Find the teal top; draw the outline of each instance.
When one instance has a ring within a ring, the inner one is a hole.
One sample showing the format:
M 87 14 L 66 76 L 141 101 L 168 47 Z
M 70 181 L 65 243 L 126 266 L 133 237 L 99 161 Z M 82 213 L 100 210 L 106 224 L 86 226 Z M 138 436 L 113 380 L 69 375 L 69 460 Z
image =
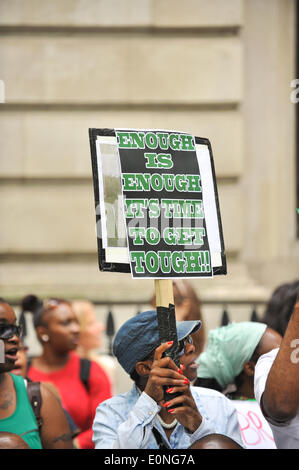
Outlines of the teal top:
M 42 449 L 42 446 L 38 430 L 37 422 L 28 397 L 24 378 L 13 374 L 10 374 L 13 379 L 16 392 L 16 407 L 14 412 L 6 418 L 0 420 L 0 431 L 13 433 L 18 435 L 28 444 L 31 449 Z

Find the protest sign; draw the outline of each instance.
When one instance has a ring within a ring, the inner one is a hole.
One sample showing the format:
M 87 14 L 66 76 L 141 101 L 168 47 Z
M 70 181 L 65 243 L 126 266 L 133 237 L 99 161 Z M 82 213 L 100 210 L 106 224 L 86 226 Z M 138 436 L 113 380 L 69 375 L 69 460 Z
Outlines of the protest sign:
M 156 304 L 159 336 L 161 343 L 171 340 L 174 344 L 164 353 L 170 356 L 179 368 L 180 364 L 172 280 L 174 278 L 210 278 L 214 275 L 226 274 L 226 261 L 213 157 L 209 140 L 178 131 L 123 129 L 89 129 L 92 163 L 97 229 L 99 267 L 101 271 L 120 272 L 131 272 L 133 278 L 155 279 Z M 164 395 L 165 400 L 171 399 L 167 392 L 165 386 Z
M 258 403 L 254 400 L 247 399 L 249 400 L 234 400 L 233 402 L 237 411 L 239 424 L 243 442 L 247 449 L 276 449 L 276 445 L 274 440 L 272 431 L 262 412 Z
M 105 271 L 131 272 L 134 278 L 176 278 L 211 277 L 217 274 L 226 274 L 226 262 L 216 181 L 211 145 L 208 139 L 198 138 L 184 132 L 156 130 L 108 129 L 89 129 L 90 138 L 97 222 L 99 265 L 100 269 Z

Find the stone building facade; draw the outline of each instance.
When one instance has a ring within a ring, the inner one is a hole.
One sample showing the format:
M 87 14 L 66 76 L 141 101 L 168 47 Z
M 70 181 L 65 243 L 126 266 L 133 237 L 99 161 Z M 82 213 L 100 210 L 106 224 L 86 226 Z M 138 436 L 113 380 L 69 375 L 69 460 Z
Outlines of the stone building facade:
M 229 274 L 209 280 L 192 281 L 204 303 L 263 302 L 275 286 L 298 276 L 299 242 L 296 237 L 295 122 L 296 105 L 290 101 L 291 80 L 295 78 L 296 29 L 295 0 L 104 0 L 0 0 L 0 79 L 5 83 L 5 103 L 0 106 L 0 295 L 16 303 L 24 293 L 34 292 L 42 296 L 84 297 L 101 303 L 145 305 L 153 291 L 152 281 L 133 281 L 130 275 L 101 273 L 98 269 L 95 229 L 95 218 L 88 127 L 119 127 L 176 129 L 209 138 L 213 148 Z

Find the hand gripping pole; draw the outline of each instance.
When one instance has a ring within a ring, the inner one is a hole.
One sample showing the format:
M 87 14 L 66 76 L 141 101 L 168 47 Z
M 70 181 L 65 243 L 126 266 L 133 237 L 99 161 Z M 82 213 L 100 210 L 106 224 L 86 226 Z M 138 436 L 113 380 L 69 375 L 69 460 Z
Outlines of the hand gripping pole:
M 180 363 L 178 355 L 179 349 L 179 344 L 177 334 L 175 311 L 172 280 L 155 280 L 156 303 L 159 337 L 161 343 L 173 341 L 173 344 L 163 355 L 171 357 L 177 366 L 180 367 Z M 178 395 L 178 393 L 174 394 L 167 394 L 166 391 L 169 386 L 164 386 L 164 398 L 166 402 Z

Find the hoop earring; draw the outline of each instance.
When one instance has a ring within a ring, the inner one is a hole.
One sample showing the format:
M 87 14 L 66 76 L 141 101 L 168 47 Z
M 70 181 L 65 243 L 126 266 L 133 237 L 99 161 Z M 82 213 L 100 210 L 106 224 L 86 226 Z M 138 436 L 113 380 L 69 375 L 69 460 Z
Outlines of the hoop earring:
M 41 336 L 41 338 L 44 342 L 48 342 L 49 340 L 49 336 L 46 334 L 45 334 Z

